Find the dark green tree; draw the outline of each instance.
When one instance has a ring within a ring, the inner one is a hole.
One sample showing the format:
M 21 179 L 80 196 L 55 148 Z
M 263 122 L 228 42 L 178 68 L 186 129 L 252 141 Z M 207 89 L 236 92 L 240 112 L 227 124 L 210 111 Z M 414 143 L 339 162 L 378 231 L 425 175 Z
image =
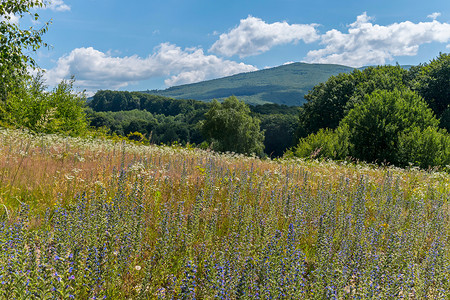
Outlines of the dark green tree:
M 428 127 L 437 128 L 439 122 L 435 117 L 432 110 L 428 106 L 424 100 L 415 92 L 408 90 L 399 91 L 399 90 L 390 91 L 382 90 L 378 90 L 370 94 L 365 96 L 363 101 L 355 105 L 355 106 L 341 122 L 340 126 L 348 126 L 350 133 L 349 141 L 351 145 L 350 148 L 350 155 L 359 159 L 371 162 L 387 162 L 396 164 L 400 163 L 398 155 L 398 140 L 400 134 L 404 134 L 416 128 L 423 130 Z
M 315 86 L 304 98 L 308 101 L 300 108 L 299 119 L 299 126 L 297 130 L 297 138 L 302 138 L 323 128 L 335 129 L 348 112 L 353 106 L 361 101 L 367 95 L 378 89 L 383 90 L 405 89 L 408 76 L 408 71 L 399 66 L 379 66 L 377 67 L 369 67 L 362 70 L 355 70 L 348 74 L 340 74 L 329 78 L 326 82 Z
M 439 118 L 446 109 L 447 109 L 450 103 L 450 54 L 441 53 L 437 58 L 432 60 L 430 63 L 417 66 L 411 68 L 411 88 L 417 91 L 425 100 Z
M 291 114 L 268 114 L 258 116 L 261 120 L 261 128 L 265 134 L 264 147 L 265 145 L 265 152 L 271 157 L 278 157 L 282 156 L 287 149 L 293 146 L 294 139 L 296 127 L 296 125 L 298 122 L 298 116 Z
M 260 156 L 263 152 L 264 146 L 264 132 L 260 130 L 260 120 L 250 116 L 250 109 L 243 101 L 239 101 L 236 97 L 232 96 L 225 99 L 222 104 L 214 100 L 209 111 L 205 115 L 205 120 L 202 127 L 203 133 L 208 138 L 212 145 L 214 150 L 221 151 L 232 151 L 238 153 L 250 154 L 254 153 Z

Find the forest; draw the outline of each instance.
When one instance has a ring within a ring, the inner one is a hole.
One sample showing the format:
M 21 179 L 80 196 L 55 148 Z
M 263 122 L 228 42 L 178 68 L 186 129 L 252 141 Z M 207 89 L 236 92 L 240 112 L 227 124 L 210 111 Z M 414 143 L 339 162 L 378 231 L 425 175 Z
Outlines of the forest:
M 98 91 L 88 103 L 87 115 L 91 125 L 97 128 L 105 127 L 113 133 L 124 136 L 134 132 L 138 132 L 144 135 L 149 142 L 157 144 L 171 144 L 175 142 L 185 145 L 188 143 L 196 145 L 202 144 L 206 139 L 202 132 L 201 123 L 205 119 L 205 115 L 211 107 L 211 103 L 193 100 L 180 100 L 138 92 L 104 91 Z M 260 127 L 265 133 L 264 145 L 265 153 L 272 157 L 279 157 L 283 155 L 286 149 L 292 146 L 298 121 L 298 107 L 274 104 L 263 104 L 265 105 L 249 106 L 251 116 L 258 118 L 261 122 Z
M 260 129 L 263 133 L 264 153 L 256 153 L 263 156 L 278 157 L 286 155 L 308 158 L 325 158 L 337 160 L 358 160 L 402 166 L 417 165 L 424 168 L 450 165 L 450 148 L 448 132 L 450 125 L 450 109 L 448 108 L 450 96 L 450 55 L 442 53 L 430 62 L 408 68 L 397 66 L 376 66 L 332 76 L 325 82 L 317 85 L 305 95 L 306 103 L 300 107 L 272 104 L 250 105 L 248 114 L 260 121 Z M 139 132 L 151 143 L 204 145 L 208 139 L 202 127 L 206 114 L 211 109 L 212 103 L 193 100 L 177 100 L 160 96 L 136 92 L 98 91 L 88 105 L 88 117 L 92 126 L 97 128 L 104 127 L 116 134 L 126 136 L 134 132 Z

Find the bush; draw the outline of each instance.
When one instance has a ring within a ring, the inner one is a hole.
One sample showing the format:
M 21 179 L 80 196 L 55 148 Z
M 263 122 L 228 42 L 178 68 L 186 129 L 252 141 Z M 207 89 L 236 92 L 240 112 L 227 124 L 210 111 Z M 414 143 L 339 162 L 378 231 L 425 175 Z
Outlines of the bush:
M 425 169 L 430 167 L 450 165 L 450 137 L 445 130 L 439 130 L 433 127 L 429 127 L 424 130 L 415 127 L 412 131 L 403 133 L 399 137 L 399 156 L 402 164 L 404 165 L 411 164 Z
M 350 131 L 350 155 L 356 158 L 370 162 L 388 162 L 396 164 L 400 162 L 398 155 L 398 139 L 400 134 L 407 133 L 415 128 L 423 130 L 428 127 L 437 128 L 439 122 L 422 98 L 414 92 L 409 90 L 396 91 L 377 90 L 364 98 L 364 101 L 356 105 L 341 122 L 339 126 L 347 125 Z
M 312 134 L 305 138 L 302 138 L 299 143 L 295 148 L 293 154 L 298 157 L 321 158 L 344 159 L 348 156 L 349 144 L 349 132 L 348 127 L 344 125 L 339 127 L 335 130 L 327 129 L 320 129 L 316 134 Z
M 74 136 L 81 135 L 87 132 L 88 126 L 85 110 L 85 100 L 84 95 L 78 95 L 73 93 L 73 80 L 67 81 L 63 81 L 51 92 L 45 92 L 46 87 L 42 80 L 42 76 L 40 75 L 32 79 L 23 81 L 16 93 L 12 94 L 8 100 L 6 108 L 2 113 L 2 118 L 5 122 L 17 127 L 25 127 L 35 132 L 48 133 L 62 133 Z

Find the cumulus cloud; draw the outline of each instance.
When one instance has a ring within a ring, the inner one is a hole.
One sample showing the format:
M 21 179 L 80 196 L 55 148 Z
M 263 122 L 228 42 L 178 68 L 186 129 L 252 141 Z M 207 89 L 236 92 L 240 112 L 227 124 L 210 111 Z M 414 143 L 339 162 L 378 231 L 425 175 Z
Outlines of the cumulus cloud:
M 436 12 L 433 13 L 427 16 L 427 18 L 430 18 L 434 20 L 438 18 L 441 14 L 442 13 Z
M 239 25 L 227 33 L 221 34 L 218 41 L 216 41 L 208 51 L 226 56 L 240 55 L 241 58 L 266 52 L 276 45 L 295 43 L 302 40 L 306 43 L 310 43 L 319 39 L 316 29 L 317 25 L 315 24 L 304 25 L 300 24 L 293 24 L 291 25 L 286 22 L 277 22 L 269 24 L 256 17 L 249 16 L 245 19 L 242 19 Z
M 321 36 L 321 44 L 325 45 L 325 48 L 309 51 L 305 60 L 306 62 L 321 63 L 333 63 L 346 65 L 356 67 L 373 64 L 384 64 L 388 61 L 392 60 L 395 56 L 413 56 L 417 54 L 420 45 L 433 42 L 446 43 L 450 40 L 450 24 L 436 21 L 415 23 L 408 21 L 400 23 L 395 23 L 385 26 L 372 23 L 372 19 L 365 13 L 358 16 L 356 22 L 349 25 L 348 33 L 344 33 L 334 29 L 327 32 Z
M 69 5 L 65 4 L 63 0 L 42 0 L 45 5 L 45 9 L 46 8 L 56 11 L 68 11 L 71 9 Z
M 62 80 L 74 75 L 78 86 L 89 91 L 95 91 L 99 89 L 117 89 L 139 81 L 157 77 L 168 77 L 165 81 L 167 86 L 195 82 L 244 72 L 255 71 L 257 67 L 219 58 L 213 55 L 205 55 L 203 49 L 197 48 L 183 49 L 173 44 L 165 43 L 155 48 L 155 52 L 144 59 L 136 55 L 127 57 L 115 57 L 110 53 L 101 52 L 91 47 L 74 49 L 68 54 L 58 59 L 56 67 L 46 71 L 45 76 L 49 85 L 54 85 Z

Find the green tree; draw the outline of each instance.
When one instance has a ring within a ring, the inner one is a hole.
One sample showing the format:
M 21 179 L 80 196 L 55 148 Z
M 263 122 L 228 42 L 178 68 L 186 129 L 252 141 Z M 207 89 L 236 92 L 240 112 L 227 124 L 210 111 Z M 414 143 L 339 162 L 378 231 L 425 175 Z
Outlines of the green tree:
M 287 149 L 293 145 L 295 132 L 298 121 L 298 116 L 293 114 L 267 114 L 265 115 L 259 115 L 261 122 L 260 126 L 262 130 L 264 130 L 265 137 L 264 144 L 265 148 L 265 152 L 271 157 L 278 157 L 282 156 Z
M 25 86 L 13 94 L 10 94 L 7 108 L 8 114 L 7 122 L 17 127 L 25 127 L 35 132 L 54 133 L 63 133 L 75 136 L 87 132 L 88 123 L 85 111 L 85 99 L 84 95 L 78 95 L 73 92 L 73 80 L 67 81 L 63 81 L 55 88 L 50 92 L 45 92 L 46 87 L 43 82 L 41 75 L 30 79 L 24 80 Z
M 14 92 L 19 84 L 27 74 L 27 68 L 36 66 L 35 62 L 29 54 L 46 45 L 42 40 L 42 36 L 47 30 L 49 23 L 45 23 L 39 30 L 32 27 L 25 29 L 20 28 L 19 23 L 13 22 L 13 18 L 21 18 L 25 15 L 31 15 L 36 22 L 39 18 L 39 14 L 30 12 L 34 8 L 44 6 L 44 2 L 40 0 L 1 0 L 0 3 L 0 98 L 3 110 L 7 99 L 7 95 Z
M 398 140 L 400 134 L 404 134 L 416 128 L 423 130 L 428 127 L 437 128 L 439 122 L 435 117 L 432 110 L 428 106 L 424 100 L 415 92 L 408 90 L 399 91 L 399 90 L 390 91 L 382 90 L 378 90 L 364 97 L 364 100 L 356 105 L 341 122 L 340 126 L 348 126 L 350 133 L 350 155 L 359 159 L 371 162 L 383 162 L 385 161 L 396 164 L 400 163 L 398 155 Z
M 361 71 L 357 70 L 349 74 L 340 74 L 336 76 L 331 76 L 325 83 L 321 83 L 315 86 L 309 93 L 304 96 L 307 101 L 300 109 L 299 118 L 299 125 L 297 133 L 299 139 L 308 135 L 316 132 L 322 128 L 328 128 L 333 129 L 337 127 L 340 121 L 344 116 L 346 106 L 354 92 L 356 84 L 355 75 Z
M 450 54 L 441 53 L 437 58 L 432 60 L 430 63 L 417 66 L 411 68 L 411 88 L 417 91 L 425 100 L 433 110 L 438 117 L 447 109 L 450 103 Z
M 299 119 L 299 126 L 297 130 L 297 138 L 302 138 L 323 128 L 335 129 L 348 112 L 367 95 L 378 89 L 383 90 L 405 89 L 408 76 L 408 71 L 399 66 L 379 66 L 377 67 L 369 67 L 362 70 L 355 70 L 348 74 L 341 74 L 331 77 L 324 83 L 316 85 L 304 98 L 308 101 L 300 108 Z
M 209 110 L 205 115 L 205 120 L 202 126 L 202 130 L 204 134 L 209 140 L 213 146 L 213 149 L 219 151 L 231 151 L 239 153 L 249 154 L 253 153 L 261 155 L 264 148 L 264 132 L 260 130 L 260 120 L 250 116 L 250 109 L 243 101 L 239 101 L 236 97 L 232 96 L 224 100 L 222 104 L 214 100 Z

